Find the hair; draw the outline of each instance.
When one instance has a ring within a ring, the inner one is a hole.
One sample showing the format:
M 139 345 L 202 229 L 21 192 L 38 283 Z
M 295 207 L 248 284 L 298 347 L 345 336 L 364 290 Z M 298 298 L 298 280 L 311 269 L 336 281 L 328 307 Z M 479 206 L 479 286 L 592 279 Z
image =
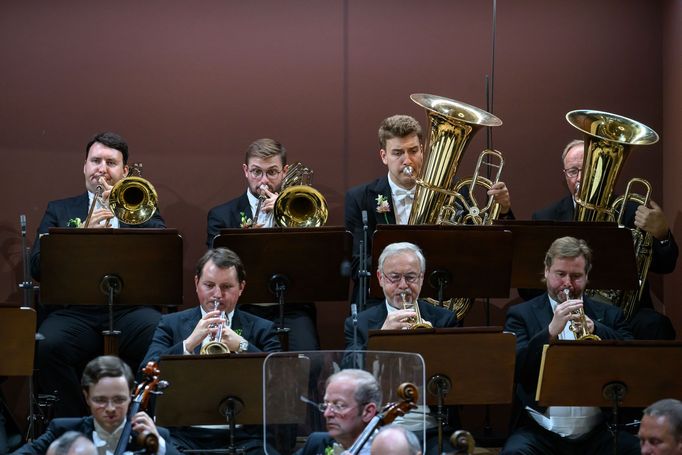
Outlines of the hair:
M 362 404 L 374 403 L 378 408 L 381 405 L 382 395 L 381 389 L 377 380 L 372 374 L 366 371 L 358 369 L 344 369 L 330 376 L 326 382 L 326 386 L 335 381 L 344 379 L 354 381 L 356 386 L 354 397 L 357 403 Z
M 394 115 L 383 120 L 380 125 L 378 132 L 378 138 L 381 149 L 385 149 L 387 140 L 394 138 L 402 138 L 412 134 L 417 134 L 417 135 L 421 144 L 423 138 L 423 134 L 421 126 L 417 120 L 410 116 L 406 115 Z
M 587 275 L 590 271 L 592 266 L 592 251 L 584 240 L 567 236 L 559 238 L 554 241 L 546 252 L 544 261 L 546 268 L 550 268 L 555 258 L 575 258 L 581 256 L 583 256 L 585 260 L 585 272 Z
M 281 143 L 273 139 L 263 138 L 252 142 L 248 147 L 245 156 L 245 164 L 248 164 L 251 158 L 268 159 L 272 157 L 279 156 L 281 159 L 283 167 L 286 163 L 286 149 Z
M 86 160 L 88 157 L 90 149 L 95 142 L 117 150 L 121 152 L 123 157 L 123 164 L 126 165 L 128 161 L 128 146 L 123 137 L 113 132 L 101 132 L 92 137 L 86 146 Z
M 674 437 L 677 442 L 682 441 L 682 402 L 675 399 L 662 399 L 652 404 L 643 411 L 643 416 L 662 417 L 667 418 L 671 428 Z
M 565 158 L 568 153 L 570 149 L 577 145 L 584 145 L 584 141 L 582 140 L 575 139 L 571 141 L 565 146 L 561 156 L 562 163 L 562 167 L 563 165 Z
M 415 254 L 419 260 L 420 264 L 420 270 L 423 274 L 425 271 L 425 258 L 421 250 L 417 245 L 407 242 L 399 242 L 387 245 L 382 252 L 378 261 L 378 271 L 383 273 L 383 266 L 386 259 L 394 255 L 407 252 Z
M 48 449 L 47 453 L 51 455 L 68 455 L 69 452 L 79 439 L 82 438 L 89 443 L 90 449 L 86 453 L 97 454 L 97 451 L 94 445 L 87 436 L 77 431 L 67 431 L 51 443 Z M 80 451 L 77 453 L 84 453 Z
M 390 424 L 381 428 L 377 434 L 374 439 L 375 439 L 381 434 L 390 431 L 395 431 L 401 434 L 404 438 L 407 444 L 408 452 L 406 452 L 410 455 L 416 455 L 421 453 L 421 446 L 419 440 L 415 434 L 404 427 L 400 425 L 396 424 Z
M 88 391 L 90 386 L 99 382 L 102 378 L 109 377 L 114 378 L 124 376 L 131 391 L 134 389 L 134 377 L 130 367 L 118 357 L 106 355 L 97 357 L 88 363 L 83 372 L 81 383 L 83 390 Z
M 245 281 L 246 277 L 246 273 L 242 262 L 238 255 L 229 249 L 223 247 L 210 249 L 200 258 L 197 264 L 195 273 L 198 278 L 200 278 L 204 267 L 210 260 L 218 267 L 222 269 L 227 269 L 231 267 L 235 267 L 239 282 Z

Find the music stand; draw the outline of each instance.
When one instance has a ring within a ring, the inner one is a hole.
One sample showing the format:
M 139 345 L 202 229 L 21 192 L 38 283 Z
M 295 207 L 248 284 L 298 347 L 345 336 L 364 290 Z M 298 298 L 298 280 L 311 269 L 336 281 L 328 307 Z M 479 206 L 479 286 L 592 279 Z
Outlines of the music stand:
M 230 444 L 227 450 L 202 450 L 202 452 L 223 453 L 238 453 L 234 441 L 236 425 L 263 425 L 263 363 L 268 353 L 239 353 L 239 354 L 164 356 L 160 357 L 160 367 L 163 379 L 169 382 L 170 386 L 156 401 L 156 418 L 159 425 L 176 427 L 181 426 L 200 425 L 229 424 Z M 278 423 L 296 423 L 285 421 L 279 421 Z M 282 414 L 283 419 L 288 414 Z
M 104 296 L 109 309 L 109 330 L 105 332 L 105 354 L 116 354 L 116 333 L 113 329 L 113 305 L 134 305 L 182 306 L 182 239 L 176 229 L 137 229 L 133 228 L 105 229 L 50 228 L 49 235 L 40 236 L 41 256 L 40 260 L 41 274 L 40 293 L 41 303 L 45 305 L 98 305 Z
M 438 406 L 437 418 L 439 426 L 439 447 L 442 447 L 442 430 L 444 422 L 444 405 L 505 404 L 511 403 L 513 395 L 515 356 L 515 335 L 503 332 L 500 327 L 477 327 L 475 328 L 450 328 L 410 330 L 370 330 L 368 334 L 368 350 L 418 353 L 424 358 L 428 393 L 427 404 Z
M 257 303 L 272 302 L 274 294 L 279 304 L 279 314 L 280 318 L 278 332 L 283 351 L 288 351 L 288 329 L 284 329 L 284 300 L 303 302 L 341 301 L 348 299 L 349 279 L 341 274 L 343 264 L 349 263 L 352 253 L 352 235 L 342 227 L 320 227 L 314 228 L 222 229 L 214 239 L 213 246 L 229 248 L 241 258 L 248 272 L 248 284 L 240 298 L 240 303 Z
M 645 407 L 662 398 L 673 398 L 682 399 L 682 342 L 668 341 L 627 341 L 603 340 L 599 342 L 558 341 L 544 347 L 536 394 L 536 399 L 541 406 L 591 406 L 602 407 L 611 406 L 613 411 L 614 454 L 617 450 L 618 410 L 622 407 Z
M 421 297 L 437 298 L 439 294 L 461 297 L 505 297 L 509 295 L 512 260 L 512 233 L 508 230 L 486 226 L 396 225 L 378 225 L 373 237 L 372 252 L 373 264 L 377 264 L 379 255 L 388 244 L 408 240 L 421 248 L 427 260 L 425 282 L 434 272 L 445 271 L 452 277 L 439 287 L 422 286 Z M 375 298 L 384 297 L 375 273 L 371 275 L 370 294 Z
M 546 252 L 553 241 L 560 237 L 569 236 L 585 240 L 593 251 L 593 268 L 589 273 L 590 289 L 636 289 L 638 284 L 632 236 L 629 229 L 619 228 L 615 223 L 601 222 L 570 222 L 498 220 L 495 227 L 512 230 L 514 240 L 513 245 L 511 285 L 515 288 L 525 288 L 530 289 L 543 288 L 541 281 L 544 269 L 543 260 Z

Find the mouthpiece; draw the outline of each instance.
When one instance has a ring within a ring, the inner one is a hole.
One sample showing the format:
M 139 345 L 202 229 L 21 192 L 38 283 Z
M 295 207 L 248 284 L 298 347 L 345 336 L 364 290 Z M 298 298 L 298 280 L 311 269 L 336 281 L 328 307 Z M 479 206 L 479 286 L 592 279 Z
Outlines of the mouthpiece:
M 402 173 L 409 177 L 413 177 L 414 171 L 413 167 L 411 166 L 407 166 L 403 168 Z

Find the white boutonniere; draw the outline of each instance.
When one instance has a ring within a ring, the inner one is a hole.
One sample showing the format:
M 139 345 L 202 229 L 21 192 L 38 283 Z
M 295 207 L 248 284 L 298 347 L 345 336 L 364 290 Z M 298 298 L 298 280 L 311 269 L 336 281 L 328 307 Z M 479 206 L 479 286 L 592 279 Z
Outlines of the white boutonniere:
M 391 211 L 390 205 L 386 197 L 382 195 L 378 195 L 376 199 L 377 204 L 376 208 L 376 212 L 379 213 L 383 213 L 384 215 L 385 220 L 388 225 L 389 222 L 387 217 L 387 213 Z

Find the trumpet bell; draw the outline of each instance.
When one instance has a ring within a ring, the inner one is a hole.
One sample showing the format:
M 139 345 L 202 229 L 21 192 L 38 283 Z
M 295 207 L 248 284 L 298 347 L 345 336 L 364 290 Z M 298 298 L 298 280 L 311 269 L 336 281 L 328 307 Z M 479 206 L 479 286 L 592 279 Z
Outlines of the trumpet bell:
M 225 354 L 230 354 L 230 350 L 226 344 L 218 341 L 211 341 L 203 346 L 200 351 L 201 356 L 202 355 Z
M 114 185 L 109 196 L 109 207 L 113 214 L 121 221 L 127 224 L 134 225 L 141 224 L 149 220 L 155 213 L 158 200 L 157 192 L 152 184 L 147 180 L 141 177 L 132 176 L 124 178 Z
M 326 222 L 328 218 L 328 208 L 327 203 L 324 197 L 319 191 L 312 187 L 307 185 L 295 185 L 287 188 L 282 191 L 278 197 L 274 206 L 273 211 L 274 220 L 275 224 L 281 227 L 316 227 L 323 226 Z

